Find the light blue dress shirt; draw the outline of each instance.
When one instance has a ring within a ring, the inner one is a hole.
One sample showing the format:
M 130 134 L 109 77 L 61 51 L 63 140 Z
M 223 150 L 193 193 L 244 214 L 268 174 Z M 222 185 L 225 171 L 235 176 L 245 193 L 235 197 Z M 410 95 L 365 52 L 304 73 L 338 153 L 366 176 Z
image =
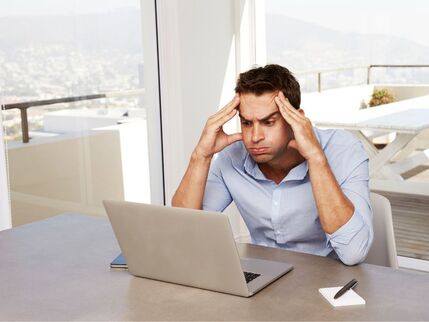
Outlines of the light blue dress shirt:
M 367 255 L 373 239 L 372 212 L 369 200 L 369 189 L 368 158 L 360 141 L 348 132 L 339 130 L 322 130 L 314 128 L 315 133 L 323 149 L 332 170 L 343 192 L 354 205 L 355 211 L 349 221 L 332 234 L 325 233 L 321 226 L 312 190 L 306 161 L 293 168 L 279 184 L 267 179 L 246 150 L 242 141 L 237 142 L 227 147 L 212 161 L 204 194 L 203 210 L 222 211 L 234 200 L 248 228 L 254 244 L 281 248 L 324 256 L 338 257 L 344 264 L 353 265 L 363 261 Z

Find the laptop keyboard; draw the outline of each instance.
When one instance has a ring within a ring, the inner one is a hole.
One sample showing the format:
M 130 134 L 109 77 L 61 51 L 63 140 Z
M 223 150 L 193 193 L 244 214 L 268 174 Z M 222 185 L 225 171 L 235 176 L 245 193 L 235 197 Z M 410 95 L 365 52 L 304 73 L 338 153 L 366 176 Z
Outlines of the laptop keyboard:
M 244 272 L 245 277 L 246 281 L 246 283 L 248 283 L 260 276 L 261 274 L 254 273 L 248 272 Z

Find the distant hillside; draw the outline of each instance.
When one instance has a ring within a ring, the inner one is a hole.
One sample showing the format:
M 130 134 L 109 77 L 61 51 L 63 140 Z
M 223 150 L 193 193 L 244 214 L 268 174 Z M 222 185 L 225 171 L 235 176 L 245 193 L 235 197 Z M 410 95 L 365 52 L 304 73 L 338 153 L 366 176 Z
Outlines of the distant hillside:
M 18 17 L 2 17 L 0 20 L 0 50 L 7 52 L 11 50 L 30 45 L 35 44 L 41 45 L 46 44 L 56 44 L 74 47 L 79 47 L 80 50 L 101 50 L 113 48 L 127 52 L 141 52 L 141 29 L 140 14 L 139 10 L 125 9 L 110 13 L 102 14 L 92 14 L 68 16 L 40 16 Z
M 429 64 L 429 48 L 403 38 L 384 35 L 369 35 L 347 32 L 341 32 L 281 15 L 269 14 L 266 19 L 267 46 L 268 58 L 269 62 L 277 62 L 285 64 L 295 70 L 303 70 L 329 68 L 336 68 L 348 66 L 375 64 Z
M 402 38 L 383 35 L 366 35 L 357 33 L 341 32 L 281 15 L 269 14 L 266 19 L 267 43 L 268 57 L 269 61 L 282 63 L 296 70 L 302 70 L 340 67 L 357 65 L 378 64 L 429 64 L 429 48 Z M 6 52 L 30 45 L 57 44 L 79 48 L 79 50 L 97 50 L 114 49 L 130 53 L 141 53 L 141 30 L 140 11 L 133 9 L 121 9 L 111 13 L 59 16 L 1 17 L 0 22 L 0 50 Z

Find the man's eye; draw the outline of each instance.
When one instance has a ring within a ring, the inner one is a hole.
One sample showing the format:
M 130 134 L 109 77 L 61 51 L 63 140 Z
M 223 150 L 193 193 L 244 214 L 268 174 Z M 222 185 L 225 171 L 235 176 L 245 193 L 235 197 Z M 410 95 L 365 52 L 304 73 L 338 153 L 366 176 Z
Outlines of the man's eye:
M 242 119 L 241 124 L 244 126 L 249 126 L 250 124 L 251 123 L 247 121 L 243 121 Z
M 268 120 L 263 122 L 265 123 L 263 124 L 270 126 L 274 124 L 276 122 L 272 120 Z

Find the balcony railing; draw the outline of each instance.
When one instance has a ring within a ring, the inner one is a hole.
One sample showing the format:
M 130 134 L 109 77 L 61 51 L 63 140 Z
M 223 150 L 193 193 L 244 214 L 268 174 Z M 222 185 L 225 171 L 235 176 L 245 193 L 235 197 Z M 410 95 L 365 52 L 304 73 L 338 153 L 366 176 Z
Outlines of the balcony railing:
M 27 109 L 33 107 L 40 106 L 44 106 L 62 103 L 69 103 L 74 102 L 91 100 L 98 99 L 102 99 L 116 97 L 121 97 L 138 96 L 144 94 L 144 89 L 137 89 L 135 90 L 122 91 L 79 96 L 71 97 L 55 98 L 57 99 L 40 100 L 15 103 L 1 105 L 1 109 L 4 110 L 19 109 L 20 111 L 21 120 L 22 142 L 24 143 L 28 143 L 30 139 L 29 135 L 28 120 Z
M 104 93 L 72 97 L 56 98 L 58 99 L 41 100 L 24 102 L 0 105 L 2 110 L 19 109 L 21 115 L 22 143 L 29 143 L 29 135 L 27 109 L 32 107 L 56 104 L 90 100 L 124 96 L 136 96 L 144 94 L 144 89 L 137 89 L 135 90 L 123 91 Z M 360 69 L 367 69 L 366 85 L 371 83 L 371 70 L 375 68 L 428 68 L 429 65 L 370 65 L 368 66 L 358 66 L 345 68 L 320 70 L 303 72 L 297 72 L 296 75 L 317 75 L 317 88 L 318 92 L 322 92 L 322 74 L 345 71 Z
M 318 70 L 314 71 L 298 72 L 295 74 L 300 75 L 317 75 L 317 91 L 320 92 L 322 91 L 322 75 L 328 73 L 347 71 L 359 69 L 367 69 L 366 85 L 371 83 L 371 70 L 375 68 L 428 68 L 429 65 L 384 65 L 376 64 L 378 65 L 360 66 L 349 67 L 345 68 L 331 69 Z

